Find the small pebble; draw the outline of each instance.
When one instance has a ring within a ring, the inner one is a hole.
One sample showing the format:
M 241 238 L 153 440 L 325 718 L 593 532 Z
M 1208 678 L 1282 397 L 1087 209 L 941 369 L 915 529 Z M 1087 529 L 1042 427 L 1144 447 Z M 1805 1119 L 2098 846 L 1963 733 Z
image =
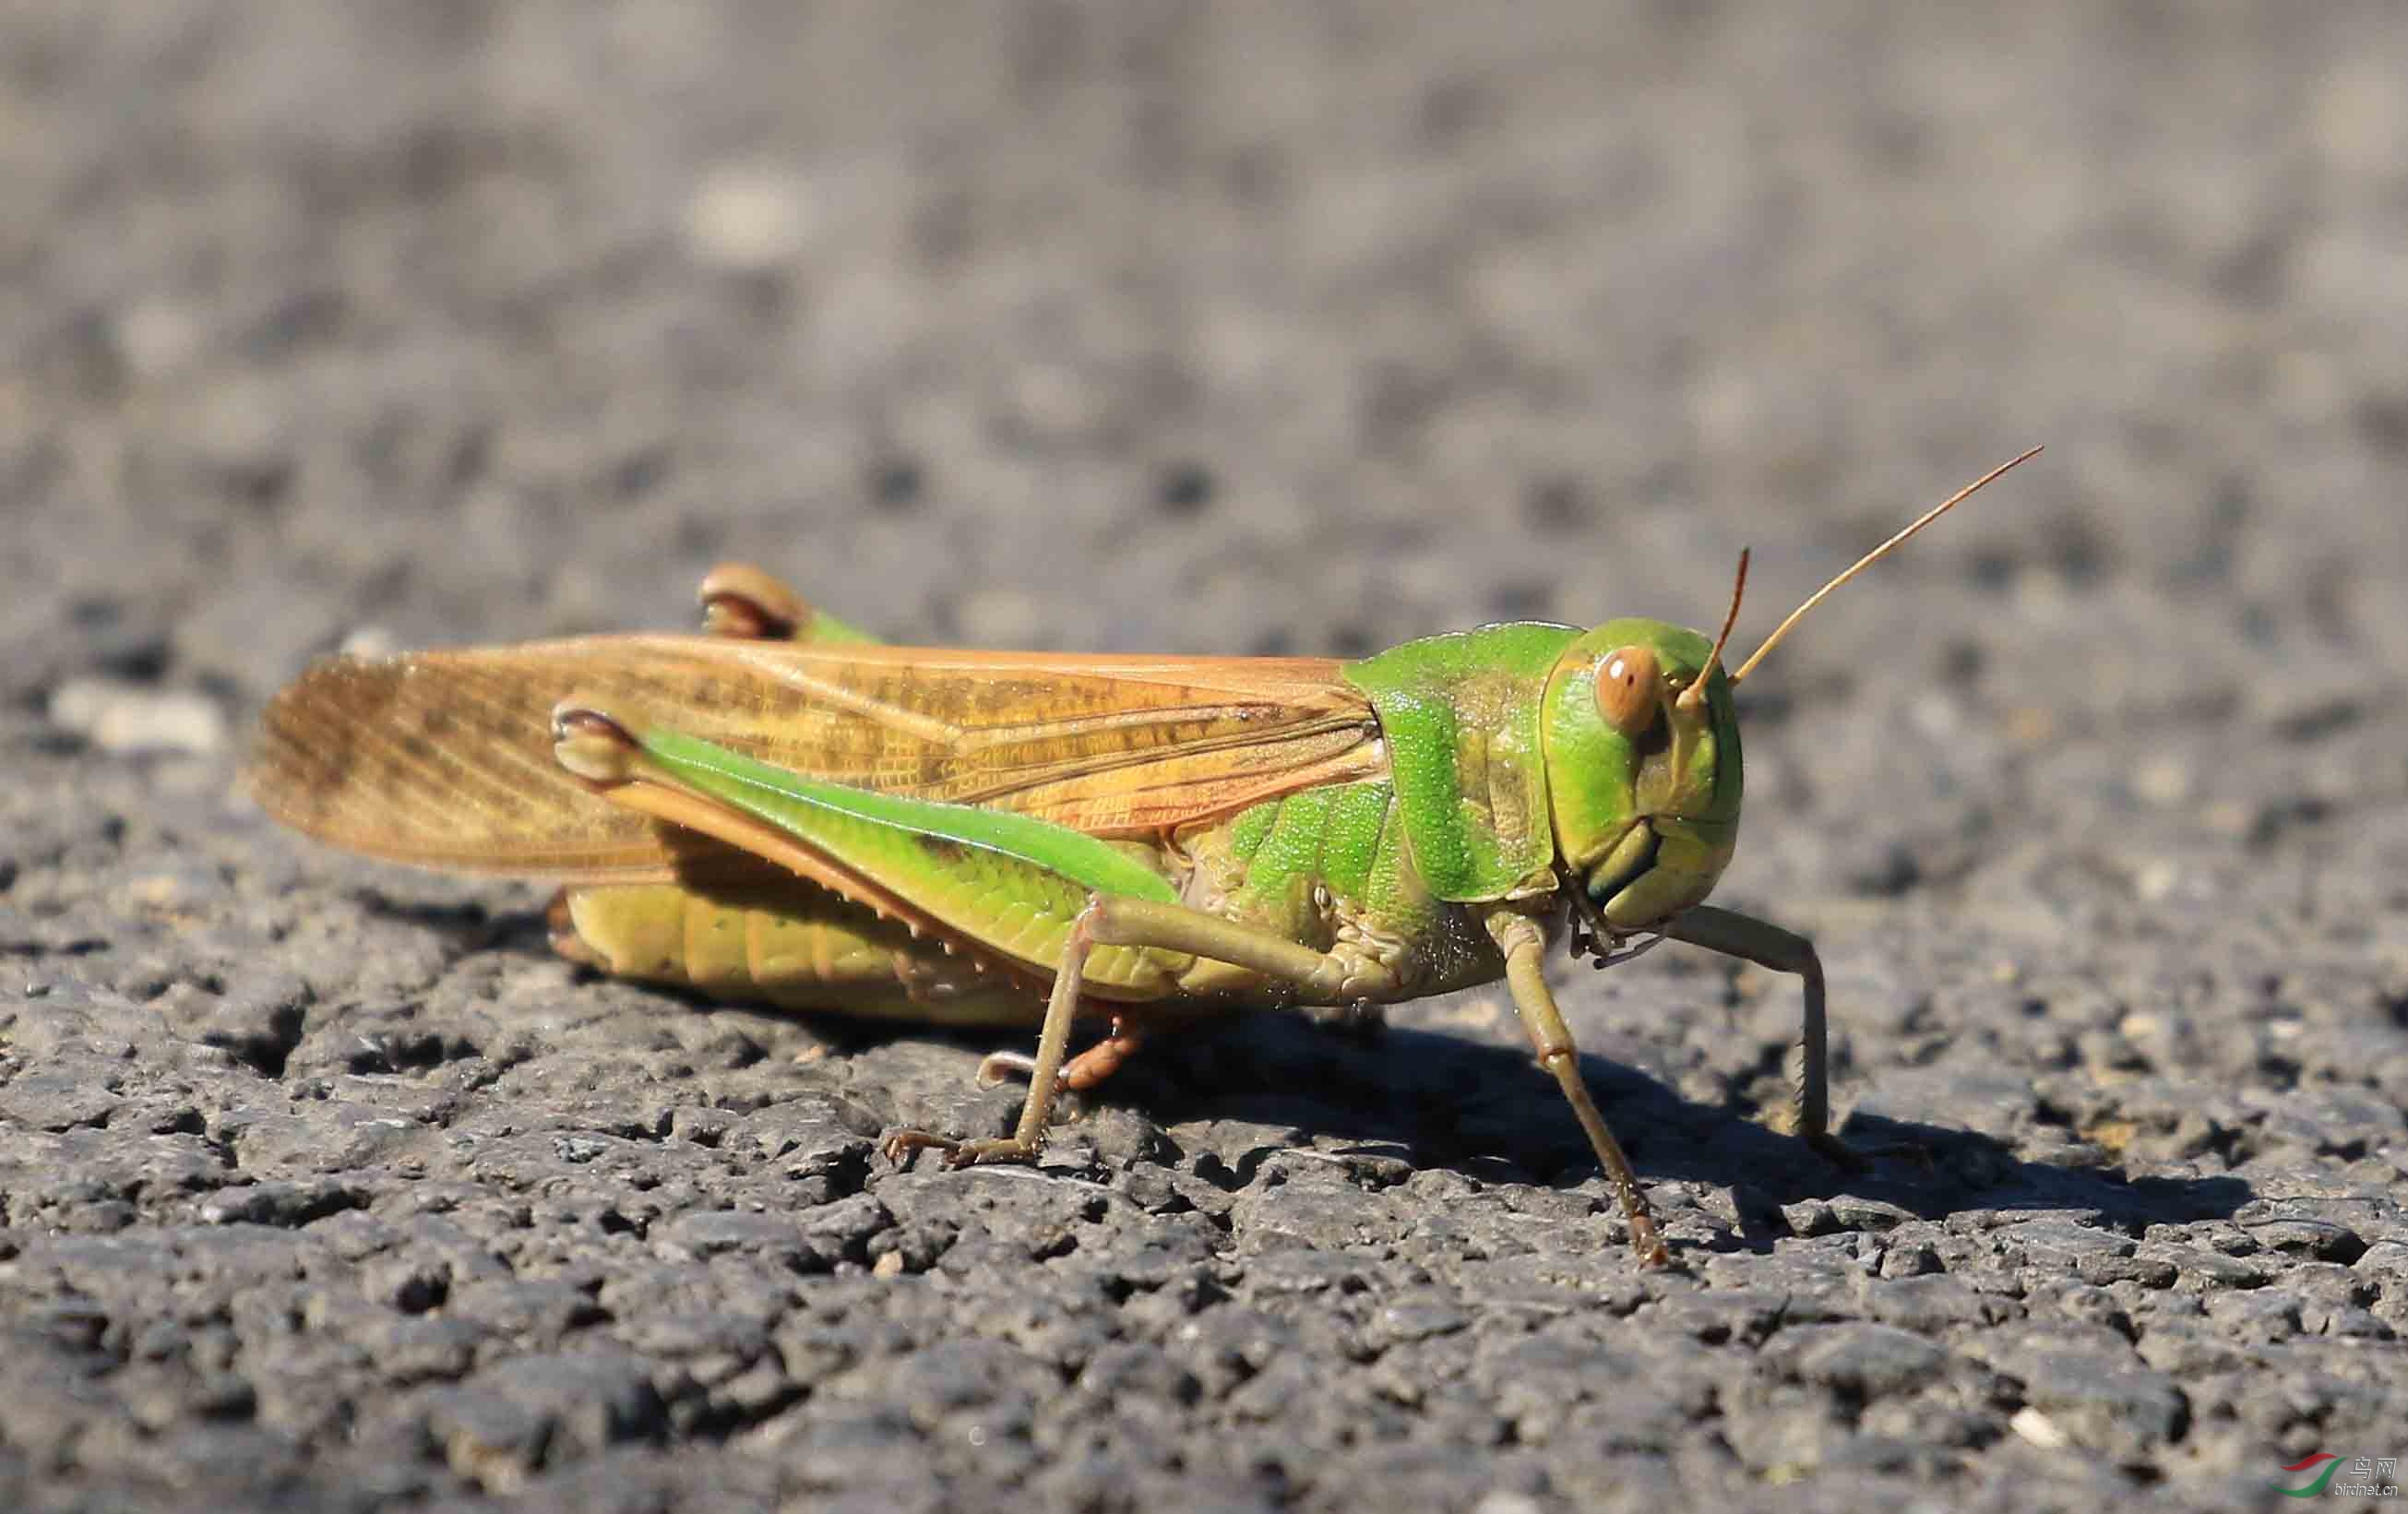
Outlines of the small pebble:
M 215 703 L 204 695 L 187 691 L 157 690 L 118 679 L 75 678 L 61 685 L 50 698 L 48 713 L 52 723 L 79 735 L 105 751 L 171 750 L 203 755 L 222 750 L 227 740 L 227 719 Z

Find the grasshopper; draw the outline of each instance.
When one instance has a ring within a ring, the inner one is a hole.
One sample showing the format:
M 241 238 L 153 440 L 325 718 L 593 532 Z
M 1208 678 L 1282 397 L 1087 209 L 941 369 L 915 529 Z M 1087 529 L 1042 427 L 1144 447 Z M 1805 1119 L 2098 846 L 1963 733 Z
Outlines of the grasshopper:
M 1829 1129 L 1824 972 L 1811 942 L 1773 924 L 1703 903 L 1735 851 L 1743 781 L 1734 690 L 1816 603 L 2037 448 L 1931 509 L 1811 596 L 1735 671 L 1722 660 L 1745 590 L 1746 553 L 1718 637 L 1642 618 L 1600 624 L 1504 623 L 1418 640 L 1358 661 L 1032 653 L 891 647 L 813 607 L 758 568 L 724 564 L 703 581 L 704 634 L 609 636 L 320 663 L 267 707 L 249 784 L 269 815 L 326 843 L 408 864 L 552 878 L 554 946 L 611 973 L 725 998 L 928 1023 L 1039 1025 L 1036 1053 L 991 1055 L 980 1075 L 1026 1074 L 1030 1088 L 1012 1136 L 976 1141 L 901 1129 L 885 1142 L 890 1158 L 934 1147 L 953 1164 L 1032 1161 L 1060 1094 L 1101 1083 L 1156 1029 L 1238 1007 L 1296 1006 L 1351 1010 L 1504 979 L 1538 1059 L 1569 1101 L 1615 1193 L 1641 1263 L 1669 1261 L 1639 1181 L 1586 1087 L 1541 963 L 1557 934 L 1602 965 L 1678 940 L 1796 976 L 1803 986 L 1803 1071 L 1794 1128 L 1836 1162 L 1856 1161 Z M 1072 1025 L 1100 1020 L 1104 1036 L 1070 1056 Z

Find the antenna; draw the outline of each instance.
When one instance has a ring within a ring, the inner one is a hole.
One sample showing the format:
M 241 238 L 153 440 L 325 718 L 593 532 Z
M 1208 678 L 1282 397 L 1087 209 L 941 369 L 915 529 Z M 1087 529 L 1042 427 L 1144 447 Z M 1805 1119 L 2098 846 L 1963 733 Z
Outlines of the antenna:
M 1683 708 L 1694 708 L 1704 698 L 1704 692 L 1713 672 L 1721 659 L 1741 607 L 1750 559 L 1750 550 L 1743 548 L 1739 560 L 1732 599 L 1724 624 L 1701 670 L 1686 690 L 1678 698 Z
M 1794 610 L 1738 670 L 1730 675 L 1730 681 L 1737 685 L 1777 646 L 1804 615 L 1846 582 L 1966 499 L 2005 473 L 2041 452 L 2044 448 L 2038 445 L 1990 471 L 1902 529 L 1823 586 Z

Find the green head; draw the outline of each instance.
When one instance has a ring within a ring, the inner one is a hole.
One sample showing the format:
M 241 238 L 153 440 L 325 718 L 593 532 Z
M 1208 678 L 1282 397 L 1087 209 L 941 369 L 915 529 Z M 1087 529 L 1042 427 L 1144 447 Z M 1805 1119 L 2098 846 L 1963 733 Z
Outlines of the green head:
M 1718 638 L 1643 618 L 1611 621 L 1574 639 L 1550 674 L 1541 714 L 1548 798 L 1557 855 L 1573 878 L 1576 914 L 1608 940 L 1657 927 L 1706 898 L 1735 850 L 1742 792 L 1742 760 L 1732 692 L 1814 605 L 1987 483 L 2042 450 L 2033 448 L 1951 496 L 1836 577 L 1792 612 L 1738 670 L 1726 672 L 1721 659 L 1743 594 L 1748 559 L 1742 551 L 1728 616 Z
M 1610 621 L 1570 645 L 1549 677 L 1541 718 L 1549 802 L 1557 851 L 1579 890 L 1578 911 L 1611 934 L 1651 929 L 1706 897 L 1734 852 L 1742 795 L 1742 755 L 1731 678 L 1722 665 L 1719 641 L 1654 619 Z

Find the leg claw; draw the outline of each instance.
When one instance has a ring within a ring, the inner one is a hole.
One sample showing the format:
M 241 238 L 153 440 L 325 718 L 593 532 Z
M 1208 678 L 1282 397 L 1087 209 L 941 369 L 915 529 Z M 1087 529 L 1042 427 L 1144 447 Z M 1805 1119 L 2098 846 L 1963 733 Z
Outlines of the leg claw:
M 881 1149 L 889 1161 L 898 1166 L 909 1166 L 914 1153 L 926 1148 L 950 1153 L 960 1145 L 954 1139 L 921 1130 L 906 1128 L 891 1132 L 881 1141 Z
M 953 1167 L 999 1164 L 1031 1164 L 1039 1153 L 1034 1146 L 1010 1137 L 996 1137 L 961 1142 L 947 1154 L 947 1166 Z
M 907 1164 L 912 1152 L 925 1149 L 941 1151 L 943 1164 L 950 1169 L 980 1164 L 1034 1162 L 1038 1153 L 1032 1146 L 1010 1137 L 959 1140 L 919 1130 L 905 1129 L 888 1135 L 882 1146 L 889 1160 L 899 1166 Z

